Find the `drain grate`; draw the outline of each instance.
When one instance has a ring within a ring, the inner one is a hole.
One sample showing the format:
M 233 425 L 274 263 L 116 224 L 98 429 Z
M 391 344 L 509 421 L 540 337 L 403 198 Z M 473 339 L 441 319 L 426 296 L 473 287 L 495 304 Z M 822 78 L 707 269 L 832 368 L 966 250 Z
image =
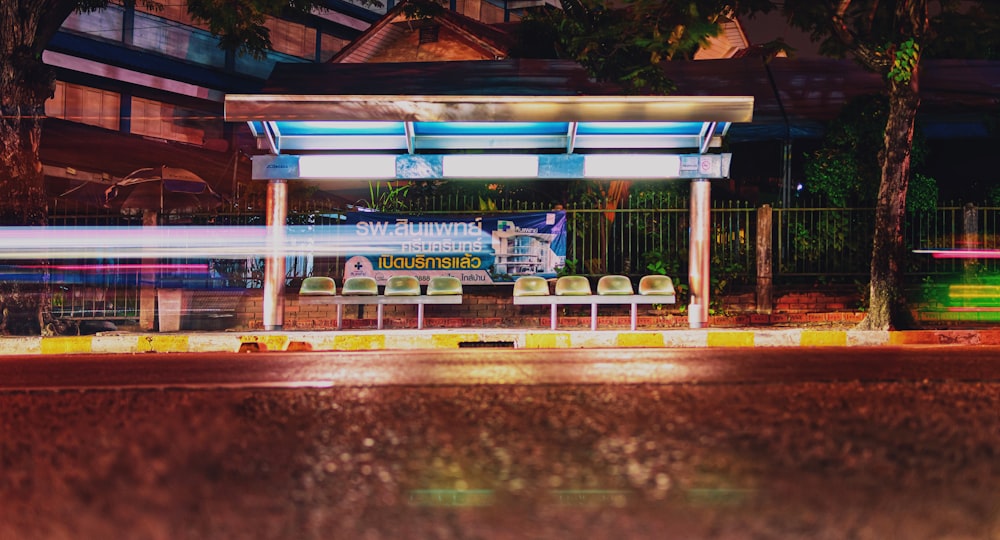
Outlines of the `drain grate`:
M 474 342 L 468 341 L 458 342 L 458 348 L 514 348 L 515 344 L 513 341 L 478 341 Z

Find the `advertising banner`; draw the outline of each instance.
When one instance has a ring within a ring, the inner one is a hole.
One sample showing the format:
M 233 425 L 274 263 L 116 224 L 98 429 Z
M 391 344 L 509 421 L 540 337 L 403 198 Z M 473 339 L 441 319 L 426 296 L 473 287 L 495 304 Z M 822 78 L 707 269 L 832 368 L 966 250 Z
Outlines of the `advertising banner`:
M 366 253 L 348 257 L 345 267 L 345 277 L 360 276 L 374 277 L 381 285 L 392 275 L 413 275 L 422 283 L 428 282 L 431 276 L 446 275 L 459 278 L 463 284 L 473 285 L 511 283 L 523 274 L 553 277 L 565 265 L 566 245 L 566 215 L 564 211 L 488 216 L 417 216 L 364 212 L 347 213 L 346 227 L 349 235 L 353 227 L 354 245 L 380 245 L 384 252 L 377 255 Z

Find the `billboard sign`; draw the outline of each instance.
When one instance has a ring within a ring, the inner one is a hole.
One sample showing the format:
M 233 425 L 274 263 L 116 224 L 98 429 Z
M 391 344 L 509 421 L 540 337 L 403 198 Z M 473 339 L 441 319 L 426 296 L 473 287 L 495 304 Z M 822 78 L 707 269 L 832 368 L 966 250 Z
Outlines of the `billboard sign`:
M 423 284 L 436 274 L 458 277 L 464 285 L 476 285 L 511 283 L 522 275 L 553 277 L 565 265 L 566 245 L 566 211 L 552 211 L 498 216 L 417 216 L 355 211 L 346 215 L 348 231 L 353 230 L 355 245 L 381 245 L 385 252 L 377 255 L 368 253 L 349 256 L 345 264 L 345 277 L 360 276 L 374 277 L 381 285 L 392 275 L 413 275 Z

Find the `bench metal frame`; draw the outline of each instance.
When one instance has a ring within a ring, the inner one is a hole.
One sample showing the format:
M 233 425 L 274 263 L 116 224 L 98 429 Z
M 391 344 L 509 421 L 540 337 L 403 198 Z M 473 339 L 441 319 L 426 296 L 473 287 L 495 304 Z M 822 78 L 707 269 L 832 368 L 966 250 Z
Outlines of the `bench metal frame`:
M 300 304 L 311 305 L 322 304 L 320 305 L 335 304 L 337 309 L 337 330 L 342 330 L 343 310 L 343 305 L 377 305 L 377 329 L 383 329 L 383 309 L 385 305 L 417 305 L 417 329 L 422 329 L 424 320 L 424 306 L 428 304 L 435 305 L 450 305 L 461 304 L 463 300 L 463 295 L 457 294 L 449 295 L 350 295 L 346 296 L 340 295 L 308 295 L 299 297 Z
M 631 330 L 637 330 L 637 305 L 674 304 L 676 300 L 674 295 L 643 295 L 634 294 L 630 295 L 567 295 L 561 296 L 553 295 L 513 296 L 513 305 L 550 305 L 550 329 L 557 330 L 557 305 L 591 305 L 591 323 L 590 327 L 592 331 L 597 330 L 597 305 L 630 305 Z

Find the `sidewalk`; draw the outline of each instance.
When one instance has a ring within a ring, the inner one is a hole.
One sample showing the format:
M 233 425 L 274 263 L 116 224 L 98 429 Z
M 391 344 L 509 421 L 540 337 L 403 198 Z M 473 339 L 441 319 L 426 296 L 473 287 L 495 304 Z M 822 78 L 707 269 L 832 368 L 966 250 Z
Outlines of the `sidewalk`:
M 605 348 L 627 347 L 678 348 L 719 347 L 830 347 L 921 345 L 1000 345 L 1000 329 L 885 331 L 865 331 L 817 328 L 755 328 L 662 329 L 632 331 L 627 329 L 583 330 L 444 328 L 368 330 L 282 331 L 230 331 L 210 332 L 186 331 L 171 333 L 109 332 L 96 335 L 48 337 L 0 337 L 0 355 L 66 354 L 79 353 L 224 352 L 369 350 L 497 347 L 532 348 Z

